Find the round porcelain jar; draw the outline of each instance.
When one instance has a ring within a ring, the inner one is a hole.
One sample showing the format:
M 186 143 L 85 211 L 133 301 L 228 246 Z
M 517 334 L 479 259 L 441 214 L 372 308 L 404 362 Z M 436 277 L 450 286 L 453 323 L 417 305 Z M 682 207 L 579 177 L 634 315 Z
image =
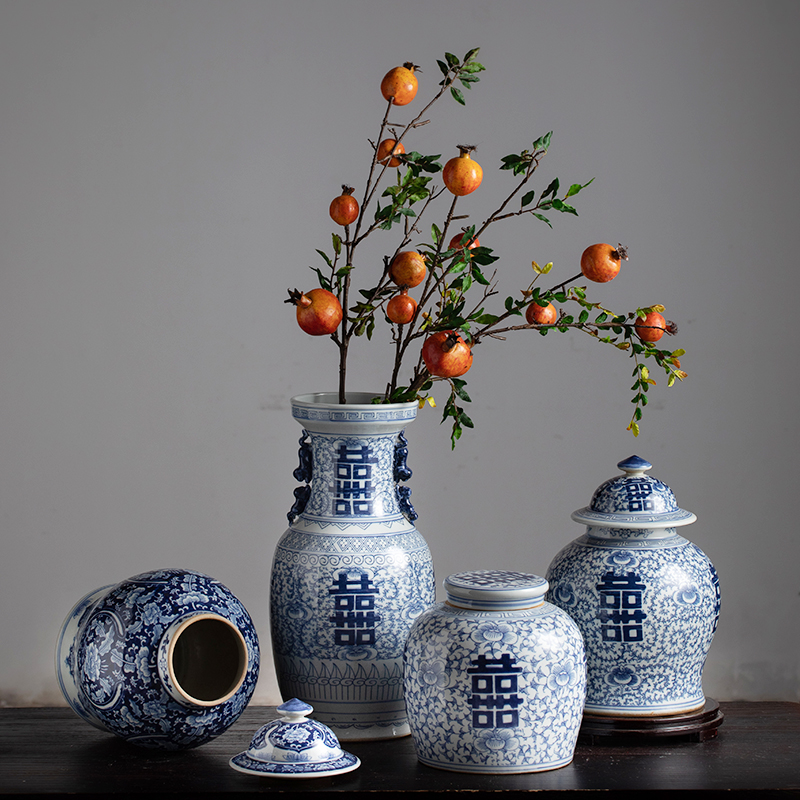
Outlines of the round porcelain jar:
M 704 708 L 705 700 L 700 679 L 718 619 L 720 606 L 719 580 L 709 560 L 699 548 L 678 534 L 676 528 L 696 521 L 695 515 L 678 507 L 672 491 L 666 484 L 646 474 L 652 464 L 634 455 L 616 465 L 624 473 L 603 483 L 595 492 L 590 505 L 571 514 L 574 520 L 587 526 L 586 532 L 556 555 L 546 575 L 550 585 L 548 600 L 571 614 L 584 636 L 587 658 L 587 714 L 626 717 L 653 717 L 689 713 Z
M 543 599 L 549 583 L 537 575 L 510 571 L 486 570 L 453 574 L 444 581 L 447 600 L 431 607 L 416 620 L 407 639 L 404 657 L 404 685 L 409 725 L 419 760 L 426 765 L 452 771 L 494 774 L 533 772 L 559 768 L 571 762 L 581 723 L 586 684 L 584 646 L 579 630 L 567 614 Z
M 260 655 L 257 634 L 249 614 L 239 600 L 221 583 L 203 574 L 187 570 L 167 569 L 144 573 L 87 594 L 68 615 L 60 630 L 56 651 L 56 674 L 64 697 L 75 712 L 92 725 L 142 747 L 176 750 L 198 746 L 223 733 L 241 714 L 253 694 L 259 672 Z

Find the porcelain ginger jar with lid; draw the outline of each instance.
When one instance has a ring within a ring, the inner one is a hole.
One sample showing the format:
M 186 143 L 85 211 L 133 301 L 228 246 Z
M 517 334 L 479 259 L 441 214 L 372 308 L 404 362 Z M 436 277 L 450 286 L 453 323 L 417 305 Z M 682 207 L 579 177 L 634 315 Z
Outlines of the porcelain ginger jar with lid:
M 444 581 L 447 599 L 424 612 L 413 625 L 405 649 L 404 679 L 407 710 L 412 737 L 419 760 L 426 765 L 452 771 L 493 774 L 535 772 L 563 767 L 572 761 L 582 717 L 586 682 L 584 646 L 579 630 L 568 615 L 544 599 L 548 584 L 542 577 L 526 573 L 486 570 L 454 574 Z
M 223 584 L 199 572 L 166 568 L 136 575 L 114 586 L 107 586 L 85 595 L 69 613 L 60 631 L 56 649 L 56 673 L 62 693 L 73 710 L 90 724 L 142 747 L 173 750 L 198 746 L 218 736 L 237 720 L 253 695 L 259 672 L 260 656 L 257 632 L 245 607 Z
M 598 486 L 589 506 L 572 513 L 573 520 L 586 526 L 586 532 L 556 555 L 546 575 L 550 585 L 547 599 L 571 615 L 583 634 L 587 658 L 586 714 L 625 717 L 652 717 L 689 713 L 703 708 L 702 672 L 719 616 L 720 604 L 719 580 L 711 562 L 699 548 L 677 533 L 679 527 L 695 522 L 695 515 L 680 508 L 670 487 L 647 473 L 653 465 L 635 455 L 617 464 L 622 473 Z

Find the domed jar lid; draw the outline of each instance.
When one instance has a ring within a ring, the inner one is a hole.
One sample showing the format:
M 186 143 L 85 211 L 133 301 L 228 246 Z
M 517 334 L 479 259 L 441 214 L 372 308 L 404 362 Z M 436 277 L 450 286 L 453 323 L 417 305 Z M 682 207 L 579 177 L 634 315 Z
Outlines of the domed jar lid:
M 360 767 L 360 760 L 355 756 L 342 750 L 336 736 L 330 728 L 320 722 L 306 718 L 314 708 L 296 697 L 276 708 L 281 717 L 266 724 L 256 732 L 247 751 L 234 756 L 229 763 L 235 770 L 249 774 L 285 778 L 305 778 L 329 776 L 348 772 Z
M 450 575 L 443 581 L 448 604 L 464 609 L 503 611 L 525 609 L 542 605 L 549 585 L 545 579 L 534 574 L 500 570 L 478 570 Z
M 634 529 L 657 528 L 668 528 L 690 524 L 696 520 L 696 515 L 678 507 L 672 490 L 665 484 L 657 479 L 645 474 L 653 465 L 638 456 L 634 455 L 616 464 L 625 473 L 601 484 L 595 492 L 590 505 L 574 512 L 571 516 L 574 521 L 590 526 Z

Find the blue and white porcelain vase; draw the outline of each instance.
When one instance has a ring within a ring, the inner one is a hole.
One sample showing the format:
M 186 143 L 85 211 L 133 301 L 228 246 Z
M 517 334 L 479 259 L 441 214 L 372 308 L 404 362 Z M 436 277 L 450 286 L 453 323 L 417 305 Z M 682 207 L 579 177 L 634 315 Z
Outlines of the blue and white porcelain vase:
M 719 616 L 720 596 L 717 574 L 704 552 L 677 533 L 677 528 L 696 521 L 695 515 L 678 507 L 672 490 L 662 482 L 646 474 L 652 464 L 634 455 L 616 465 L 624 473 L 603 483 L 595 492 L 590 505 L 571 514 L 575 521 L 586 525 L 586 533 L 558 553 L 546 574 L 550 585 L 548 599 L 571 615 L 581 630 L 586 644 L 588 677 L 586 714 L 623 717 L 677 715 L 703 709 L 702 672 Z
M 337 394 L 302 395 L 291 399 L 292 414 L 302 427 L 300 465 L 293 475 L 304 484 L 294 490 L 296 501 L 289 515 L 290 525 L 279 541 L 274 554 L 271 587 L 271 636 L 277 676 L 283 698 L 297 698 L 314 706 L 316 718 L 331 728 L 340 740 L 379 739 L 409 734 L 402 689 L 402 656 L 406 637 L 416 617 L 436 600 L 433 567 L 429 547 L 414 525 L 415 513 L 409 502 L 409 488 L 399 485 L 412 475 L 406 464 L 407 446 L 402 430 L 416 417 L 417 403 L 372 405 L 373 394 L 349 394 L 347 404 L 339 404 Z
M 568 615 L 544 599 L 548 583 L 537 575 L 504 571 L 475 571 L 452 575 L 444 581 L 447 601 L 434 606 L 419 617 L 410 632 L 405 651 L 405 692 L 411 732 L 419 760 L 426 765 L 452 771 L 494 774 L 534 772 L 561 768 L 572 761 L 582 719 L 586 682 L 585 653 L 580 631 Z
M 224 585 L 207 576 L 193 571 L 169 569 L 144 573 L 86 595 L 70 612 L 60 630 L 56 651 L 56 671 L 61 690 L 72 709 L 88 723 L 142 747 L 176 750 L 199 746 L 221 734 L 239 717 L 252 696 L 259 673 L 260 654 L 256 630 L 245 607 Z

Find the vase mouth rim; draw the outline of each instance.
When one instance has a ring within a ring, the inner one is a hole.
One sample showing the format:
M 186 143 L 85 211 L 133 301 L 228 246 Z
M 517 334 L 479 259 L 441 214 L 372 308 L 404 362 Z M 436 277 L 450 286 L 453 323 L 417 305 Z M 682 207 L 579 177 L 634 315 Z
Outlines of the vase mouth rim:
M 356 410 L 385 409 L 390 407 L 399 408 L 408 408 L 417 407 L 417 400 L 400 403 L 374 403 L 373 400 L 382 396 L 382 392 L 346 392 L 347 403 L 343 404 L 339 403 L 339 392 L 329 392 L 307 393 L 293 396 L 290 401 L 292 406 L 318 407 L 331 406 L 338 408 L 344 407 Z

